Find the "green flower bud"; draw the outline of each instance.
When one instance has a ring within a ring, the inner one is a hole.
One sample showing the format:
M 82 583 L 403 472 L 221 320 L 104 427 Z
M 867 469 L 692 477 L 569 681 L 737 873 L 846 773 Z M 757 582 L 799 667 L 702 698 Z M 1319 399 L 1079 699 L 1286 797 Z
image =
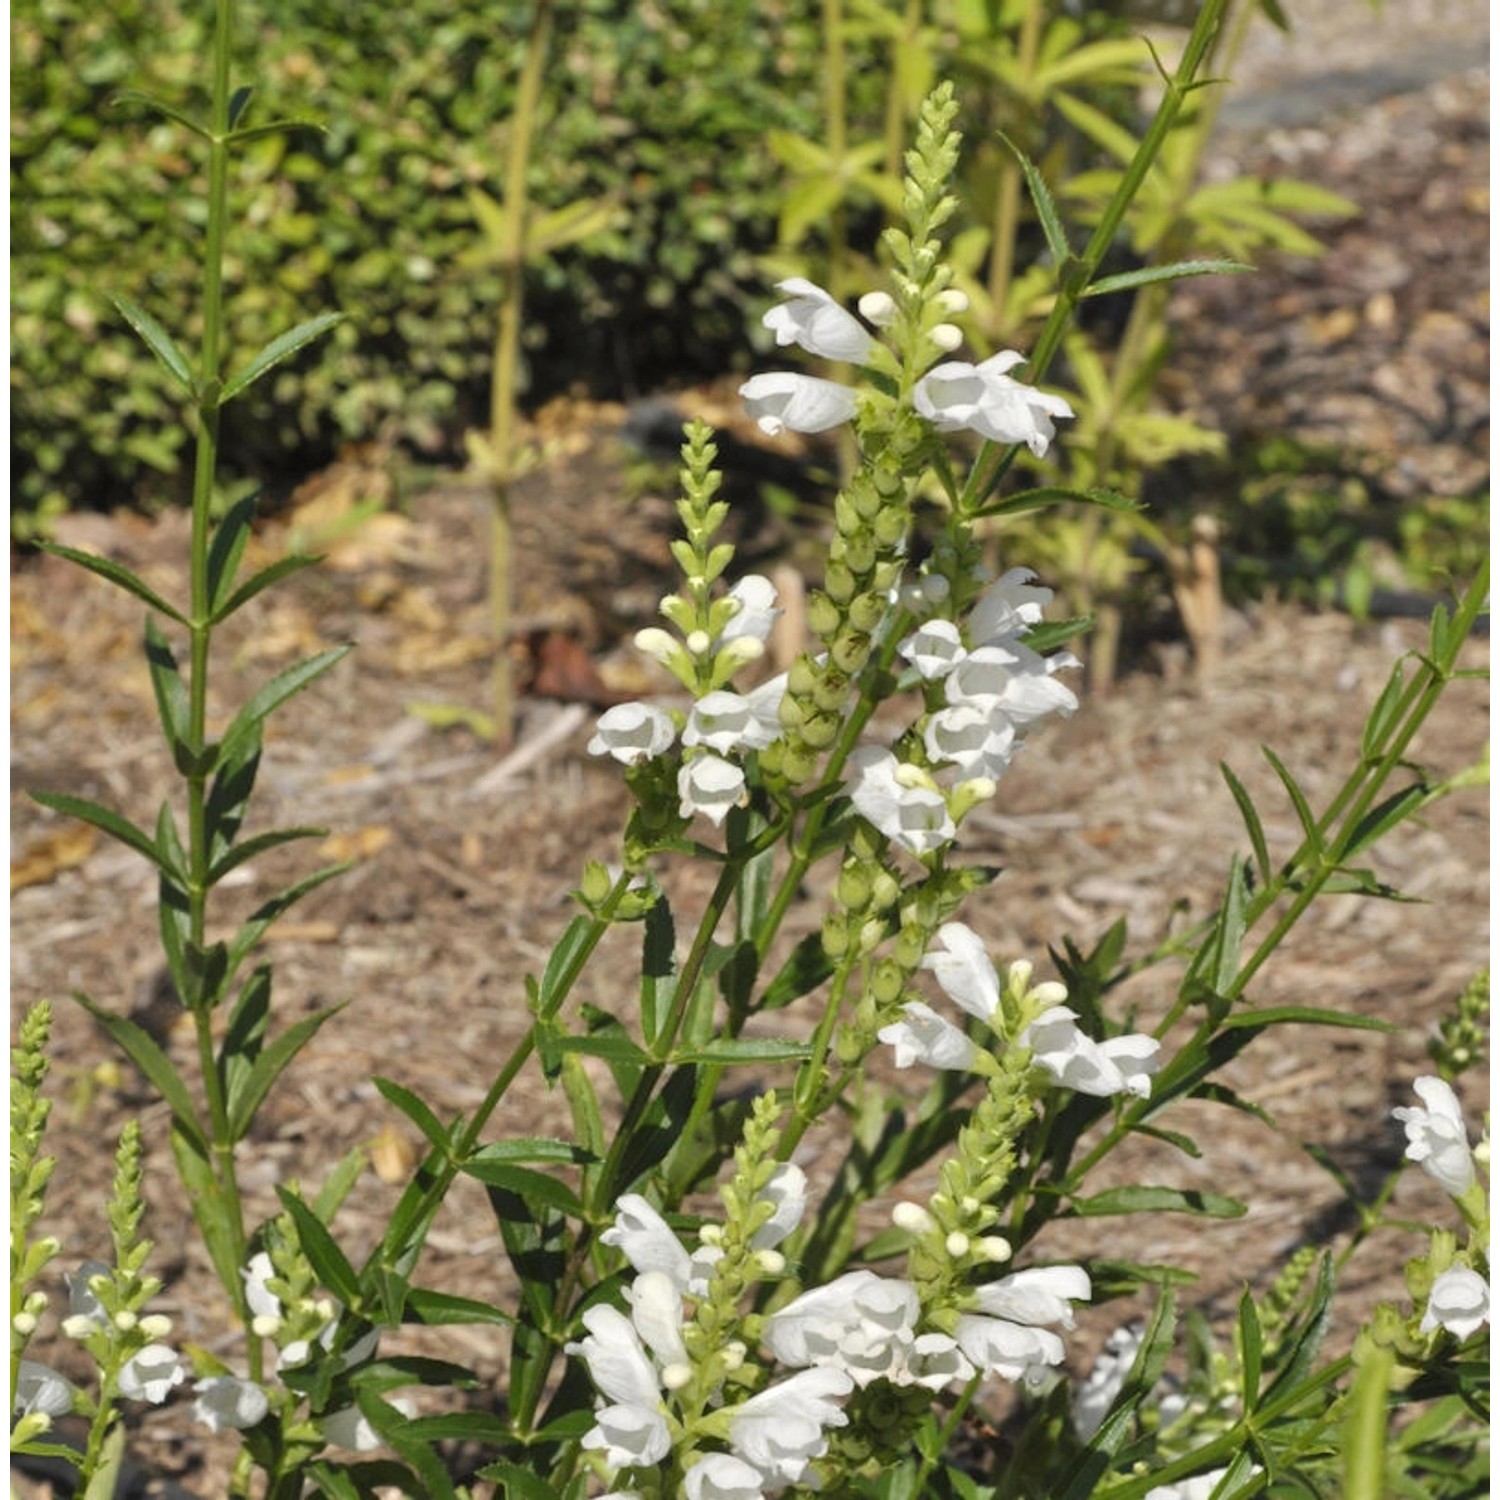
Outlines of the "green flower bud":
M 578 896 L 582 904 L 591 909 L 596 908 L 607 899 L 614 885 L 606 866 L 599 862 L 591 860 L 586 863 L 578 892 Z
M 852 506 L 861 521 L 868 523 L 873 522 L 885 506 L 886 500 L 875 486 L 862 478 L 852 486 L 850 493 Z
M 856 580 L 847 566 L 838 562 L 831 562 L 828 567 L 825 580 L 826 592 L 837 604 L 846 605 L 853 598 L 857 590 Z
M 813 693 L 822 680 L 822 674 L 818 666 L 811 657 L 804 653 L 797 656 L 793 661 L 788 671 L 787 693 L 791 695 L 805 697 Z
M 800 785 L 812 779 L 816 771 L 816 756 L 811 752 L 800 747 L 788 747 L 783 768 L 783 773 L 788 783 L 794 786 Z
M 841 722 L 837 716 L 821 712 L 809 717 L 803 725 L 801 731 L 804 742 L 815 751 L 827 748 L 837 736 Z
M 864 666 L 868 659 L 871 647 L 870 636 L 863 634 L 853 634 L 838 637 L 830 646 L 830 658 L 839 669 L 852 677 Z
M 849 567 L 857 574 L 864 575 L 868 574 L 874 566 L 876 558 L 876 540 L 867 531 L 859 534 L 846 536 L 844 554 Z M 897 537 L 904 535 L 904 523 L 897 532 Z
M 851 910 L 860 910 L 869 902 L 871 894 L 871 880 L 864 870 L 857 865 L 846 863 L 840 872 L 836 888 L 837 898 L 841 905 Z
M 882 868 L 877 871 L 871 886 L 870 903 L 877 911 L 887 911 L 895 904 L 900 894 L 900 883 L 888 870 Z
M 878 593 L 866 592 L 857 596 L 850 602 L 848 614 L 850 624 L 856 630 L 870 635 L 878 627 L 885 615 L 887 607 L 884 597 Z
M 836 715 L 842 711 L 849 689 L 849 682 L 846 675 L 831 666 L 824 678 L 812 695 L 814 705 L 822 712 Z
M 896 546 L 904 537 L 907 531 L 908 521 L 904 508 L 891 507 L 882 511 L 874 520 L 872 525 L 875 538 L 881 547 L 888 548 Z
M 836 963 L 848 952 L 849 936 L 842 913 L 831 911 L 824 917 L 821 933 L 822 946 L 827 957 Z
M 884 1007 L 892 1007 L 900 1001 L 905 987 L 906 973 L 900 964 L 893 959 L 887 958 L 878 963 L 872 976 L 870 987 L 880 1005 Z
M 827 594 L 820 591 L 814 591 L 807 600 L 807 619 L 809 627 L 816 636 L 826 640 L 835 634 L 841 623 L 842 616 L 836 604 Z

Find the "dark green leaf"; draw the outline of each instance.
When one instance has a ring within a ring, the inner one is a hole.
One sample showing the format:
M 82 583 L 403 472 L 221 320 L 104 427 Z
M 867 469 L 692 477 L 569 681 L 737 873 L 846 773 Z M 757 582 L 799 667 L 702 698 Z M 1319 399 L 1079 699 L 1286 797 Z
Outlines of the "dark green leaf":
M 32 792 L 33 800 L 61 814 L 75 818 L 98 828 L 142 855 L 164 874 L 180 884 L 186 884 L 185 874 L 167 864 L 165 856 L 145 832 L 122 816 L 89 800 L 65 794 L 45 792 Z
M 1289 1005 L 1240 1010 L 1225 1019 L 1223 1026 L 1226 1031 L 1241 1029 L 1262 1029 L 1271 1025 L 1291 1023 L 1320 1025 L 1394 1033 L 1401 1029 L 1398 1025 L 1378 1018 L 1308 1006 Z
M 224 1040 L 220 1048 L 218 1067 L 223 1096 L 230 1102 L 229 1111 L 232 1120 L 235 1112 L 233 1104 L 248 1077 L 261 1050 L 269 1021 L 271 1005 L 272 973 L 270 965 L 258 965 L 244 985 L 231 1011 Z
M 261 750 L 261 738 L 258 732 L 251 735 L 231 754 L 220 753 L 220 764 L 211 784 L 205 810 L 205 820 L 211 859 L 215 859 L 235 841 L 243 821 L 258 773 Z
M 1044 178 L 1026 154 L 1002 132 L 997 132 L 1001 140 L 1015 156 L 1021 167 L 1051 254 L 1056 266 L 1061 267 L 1072 258 L 1065 231 Z
M 498 1484 L 508 1500 L 563 1500 L 561 1493 L 550 1486 L 532 1471 L 510 1462 L 503 1461 L 490 1464 L 480 1471 L 480 1477 Z
M 327 312 L 303 322 L 273 339 L 256 354 L 243 369 L 225 383 L 218 400 L 220 407 L 230 401 L 271 369 L 344 320 L 344 313 Z
M 132 300 L 118 295 L 112 295 L 110 299 L 167 371 L 186 391 L 192 392 L 194 384 L 192 371 L 186 357 L 162 325 L 149 313 Z
M 1263 1408 L 1278 1404 L 1294 1402 L 1302 1394 L 1298 1389 L 1307 1374 L 1327 1332 L 1331 1318 L 1334 1278 L 1332 1257 L 1326 1252 L 1322 1258 L 1309 1310 L 1298 1331 L 1289 1355 L 1264 1393 Z
M 159 716 L 166 740 L 173 748 L 186 744 L 189 737 L 189 710 L 188 697 L 175 656 L 153 616 L 148 616 L 144 627 L 144 650 Z
M 575 1218 L 584 1218 L 584 1210 L 576 1195 L 561 1181 L 526 1167 L 483 1159 L 470 1158 L 461 1164 L 461 1172 L 492 1187 L 505 1190 L 534 1207 L 541 1206 Z
M 471 1154 L 470 1160 L 494 1162 L 524 1162 L 581 1165 L 596 1160 L 590 1152 L 575 1144 L 561 1139 L 538 1137 L 515 1137 L 484 1145 Z
M 537 1000 L 537 1014 L 542 1017 L 550 1017 L 566 996 L 565 979 L 576 961 L 593 937 L 596 924 L 592 917 L 578 916 L 571 920 L 550 955 L 541 980 Z
M 673 1056 L 673 1062 L 699 1064 L 736 1064 L 798 1061 L 811 1055 L 809 1043 L 780 1038 L 718 1038 L 700 1046 L 680 1048 Z
M 759 1011 L 766 1012 L 782 1008 L 815 989 L 829 978 L 833 971 L 833 964 L 824 951 L 821 934 L 813 931 L 798 942 L 762 996 Z
M 1227 1086 L 1216 1081 L 1209 1081 L 1202 1084 L 1190 1093 L 1193 1098 L 1225 1105 L 1250 1115 L 1273 1129 L 1276 1122 L 1269 1112 L 1259 1105 L 1244 1098 Z
M 643 925 L 642 973 L 640 991 L 640 1009 L 642 1029 L 648 1046 L 654 1045 L 659 1033 L 659 1028 L 670 1012 L 675 986 L 675 928 L 669 902 L 664 893 L 646 913 Z
M 1418 782 L 1397 791 L 1372 808 L 1363 816 L 1346 841 L 1340 840 L 1338 847 L 1341 859 L 1346 859 L 1379 840 L 1400 823 L 1431 803 L 1440 794 L 1427 784 Z
M 1312 850 L 1321 856 L 1324 848 L 1324 841 L 1306 798 L 1290 772 L 1275 753 L 1269 747 L 1261 746 L 1262 753 L 1272 766 L 1288 793 Z
M 554 1045 L 558 1051 L 599 1057 L 612 1063 L 621 1063 L 644 1067 L 650 1060 L 649 1056 L 622 1030 L 589 1036 L 559 1038 Z
M 118 110 L 130 105 L 142 106 L 179 125 L 205 140 L 210 140 L 214 137 L 211 127 L 194 119 L 144 91 L 129 89 L 116 92 L 109 98 L 108 107 L 112 110 Z
M 324 1225 L 299 1195 L 279 1185 L 276 1191 L 284 1207 L 294 1220 L 300 1246 L 322 1284 L 348 1309 L 357 1313 L 362 1303 L 358 1278 L 353 1268 Z
M 512 1316 L 484 1302 L 452 1294 L 412 1286 L 407 1293 L 405 1304 L 405 1320 L 410 1323 L 429 1326 L 487 1324 L 492 1325 L 507 1325 L 515 1322 Z
M 1365 760 L 1373 762 L 1382 757 L 1387 738 L 1394 728 L 1398 719 L 1405 686 L 1403 663 L 1398 660 L 1379 696 L 1368 714 L 1362 735 L 1362 754 Z
M 171 1146 L 180 1178 L 204 1243 L 221 1284 L 232 1300 L 242 1294 L 240 1246 L 234 1211 L 210 1164 L 208 1147 L 200 1132 L 195 1139 L 188 1136 L 180 1119 L 174 1119 L 170 1135 Z
M 244 550 L 250 537 L 259 497 L 258 492 L 243 498 L 230 507 L 215 529 L 210 545 L 207 567 L 208 598 L 210 611 L 215 613 L 233 585 Z
M 423 1485 L 422 1493 L 426 1500 L 454 1500 L 454 1488 L 445 1467 L 428 1444 L 410 1433 L 413 1422 L 396 1408 L 381 1400 L 373 1390 L 361 1384 L 356 1390 L 356 1397 L 360 1410 L 383 1441 L 415 1470 Z
M 1255 1411 L 1259 1393 L 1262 1364 L 1263 1336 L 1258 1308 L 1248 1288 L 1242 1294 L 1238 1311 L 1237 1334 L 1241 1381 L 1242 1411 L 1247 1417 Z
M 1244 1204 L 1228 1196 L 1195 1189 L 1179 1189 L 1163 1186 L 1126 1186 L 1107 1190 L 1089 1197 L 1070 1199 L 1070 1211 L 1076 1217 L 1099 1217 L 1144 1212 L 1178 1212 L 1203 1217 L 1228 1219 L 1242 1217 L 1247 1211 Z
M 425 1102 L 409 1090 L 385 1078 L 376 1076 L 373 1080 L 375 1086 L 384 1098 L 402 1112 L 434 1147 L 445 1152 L 450 1149 L 452 1141 L 449 1133 Z
M 1183 1133 L 1149 1125 L 1139 1125 L 1135 1127 L 1135 1133 L 1163 1141 L 1194 1159 L 1200 1159 L 1202 1155 L 1201 1149 L 1193 1139 Z
M 328 127 L 321 119 L 311 116 L 301 116 L 281 119 L 232 132 L 227 139 L 234 145 L 239 146 L 269 137 L 304 130 L 325 133 Z
M 237 1141 L 248 1132 L 256 1111 L 272 1085 L 296 1055 L 317 1033 L 325 1023 L 345 1007 L 346 1001 L 302 1019 L 285 1029 L 268 1045 L 256 1060 L 248 1077 L 243 1081 L 238 1095 L 230 1100 L 232 1138 Z
M 296 841 L 327 836 L 328 828 L 303 826 L 269 831 L 246 840 L 230 849 L 211 869 L 207 878 L 207 885 L 212 888 L 233 870 L 271 849 Z
M 53 542 L 38 541 L 36 545 L 43 551 L 66 559 L 103 578 L 142 600 L 155 610 L 185 627 L 190 623 L 185 617 L 127 568 L 106 558 Z
M 1243 273 L 1253 271 L 1253 266 L 1240 262 L 1228 260 L 1189 260 L 1158 266 L 1153 266 L 1103 277 L 1089 285 L 1081 295 L 1085 298 L 1113 294 L 1151 284 L 1206 275 Z
M 1324 894 L 1355 894 L 1408 903 L 1420 903 L 1423 898 L 1410 896 L 1395 887 L 1383 882 L 1368 868 L 1339 868 L 1330 873 L 1322 883 L 1319 890 Z M 1290 887 L 1295 890 L 1301 888 L 1302 882 L 1293 881 Z
M 207 1155 L 208 1139 L 199 1121 L 187 1085 L 161 1048 L 143 1028 L 133 1021 L 105 1010 L 83 995 L 75 993 L 74 998 L 93 1018 L 100 1027 L 128 1056 L 172 1109 L 174 1118 L 189 1141 Z
M 257 572 L 219 606 L 215 608 L 211 616 L 211 623 L 217 624 L 230 617 L 247 602 L 268 587 L 293 574 L 321 561 L 321 556 L 294 554 L 280 559 Z
M 255 693 L 239 710 L 224 736 L 221 745 L 221 755 L 232 756 L 253 736 L 258 736 L 264 720 L 277 707 L 343 658 L 352 648 L 347 645 L 326 650 L 280 673 Z
M 349 867 L 346 862 L 319 871 L 276 894 L 261 906 L 246 923 L 242 924 L 229 947 L 231 973 L 235 969 L 267 929 L 298 900 L 317 887 L 341 873 Z
M 1141 510 L 1141 505 L 1116 491 L 1095 487 L 1082 490 L 1063 486 L 1042 486 L 1017 492 L 1002 499 L 988 502 L 971 512 L 973 518 L 1019 514 L 1053 504 L 1072 503 L 1092 505 L 1115 512 L 1126 513 Z
M 228 127 L 232 131 L 238 126 L 253 96 L 254 88 L 248 85 L 235 89 L 229 101 L 227 116 Z
M 476 1442 L 499 1446 L 514 1438 L 514 1432 L 509 1422 L 491 1413 L 476 1411 L 444 1413 L 410 1419 L 407 1431 L 409 1436 L 431 1443 L 458 1441 Z
M 1241 950 L 1246 924 L 1246 907 L 1250 892 L 1250 872 L 1248 862 L 1237 857 L 1232 860 L 1224 894 L 1210 944 L 1208 985 L 1217 996 L 1231 995 L 1239 971 Z
M 1257 868 L 1262 886 L 1271 880 L 1271 866 L 1267 842 L 1261 821 L 1247 790 L 1226 762 L 1220 761 L 1220 770 L 1239 808 L 1252 844 Z

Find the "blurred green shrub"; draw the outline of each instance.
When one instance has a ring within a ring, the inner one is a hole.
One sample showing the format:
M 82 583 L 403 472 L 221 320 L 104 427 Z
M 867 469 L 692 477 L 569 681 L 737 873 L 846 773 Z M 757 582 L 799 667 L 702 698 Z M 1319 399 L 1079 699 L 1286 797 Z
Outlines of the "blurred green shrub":
M 279 329 L 333 307 L 350 319 L 235 406 L 224 432 L 228 470 L 268 475 L 318 460 L 341 441 L 386 438 L 441 453 L 484 411 L 499 277 L 464 260 L 478 238 L 465 188 L 500 192 L 498 177 L 530 9 L 514 0 L 472 6 L 417 0 L 393 7 L 375 0 L 241 0 L 247 31 L 257 31 L 257 97 L 248 123 L 276 113 L 316 117 L 326 128 L 259 142 L 234 190 L 237 232 L 226 271 L 236 314 L 231 348 L 256 348 Z M 557 42 L 529 195 L 543 209 L 613 192 L 626 208 L 612 230 L 542 263 L 528 286 L 527 350 L 533 395 L 583 381 L 602 394 L 639 390 L 670 376 L 723 370 L 743 347 L 746 301 L 765 295 L 755 256 L 773 243 L 781 182 L 764 142 L 771 129 L 814 130 L 818 108 L 817 0 L 576 0 L 559 6 Z M 13 520 L 75 505 L 168 502 L 182 495 L 182 432 L 169 382 L 106 300 L 113 292 L 139 301 L 189 346 L 198 333 L 181 219 L 194 213 L 196 160 L 179 128 L 108 103 L 121 89 L 144 88 L 193 110 L 209 83 L 195 74 L 208 12 L 183 0 L 18 0 L 12 8 L 12 306 Z

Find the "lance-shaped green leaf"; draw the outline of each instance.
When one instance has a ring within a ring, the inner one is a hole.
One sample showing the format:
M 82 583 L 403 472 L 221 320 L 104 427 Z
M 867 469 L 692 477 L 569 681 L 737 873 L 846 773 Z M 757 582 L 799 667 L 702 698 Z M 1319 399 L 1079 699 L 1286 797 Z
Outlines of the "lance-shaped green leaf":
M 376 1088 L 386 1100 L 402 1112 L 434 1147 L 445 1152 L 452 1147 L 454 1136 L 450 1128 L 444 1126 L 426 1103 L 409 1090 L 391 1080 L 378 1076 L 373 1079 Z
M 215 859 L 235 841 L 245 816 L 258 773 L 261 750 L 261 736 L 257 730 L 245 737 L 232 753 L 226 754 L 221 743 L 218 767 L 210 787 L 205 809 L 205 822 L 210 858 Z
M 230 617 L 247 602 L 265 589 L 293 574 L 322 561 L 320 555 L 292 554 L 268 565 L 257 572 L 227 598 L 222 605 L 214 609 L 210 617 L 210 623 L 217 624 Z
M 1247 1211 L 1245 1204 L 1228 1196 L 1195 1189 L 1178 1189 L 1165 1186 L 1136 1185 L 1110 1189 L 1088 1197 L 1070 1199 L 1069 1209 L 1071 1216 L 1090 1218 L 1146 1212 L 1175 1212 L 1201 1217 L 1228 1219 L 1242 1217 Z
M 175 655 L 153 616 L 148 615 L 144 626 L 144 652 L 164 735 L 175 752 L 188 742 L 190 714 L 187 693 Z
M 1267 842 L 1261 821 L 1247 790 L 1226 762 L 1220 761 L 1220 770 L 1238 806 L 1251 841 L 1260 882 L 1264 885 L 1271 880 L 1271 866 Z
M 376 1392 L 362 1383 L 356 1390 L 356 1400 L 361 1412 L 384 1443 L 391 1448 L 414 1470 L 422 1485 L 420 1493 L 432 1500 L 454 1500 L 455 1490 L 446 1468 L 428 1442 L 413 1433 L 411 1419 L 395 1407 L 382 1400 Z
M 328 312 L 305 321 L 277 336 L 254 355 L 245 367 L 226 381 L 218 396 L 217 404 L 222 407 L 279 364 L 344 320 L 344 313 Z
M 200 1123 L 186 1083 L 156 1041 L 137 1023 L 102 1008 L 81 993 L 75 993 L 74 998 L 141 1071 L 170 1108 L 186 1137 L 202 1150 L 207 1151 L 207 1137 Z
M 221 742 L 220 753 L 223 757 L 233 756 L 252 735 L 258 735 L 264 720 L 282 703 L 294 695 L 348 654 L 352 647 L 346 645 L 328 649 L 280 673 L 256 692 L 241 708 L 230 725 Z
M 49 541 L 38 541 L 38 548 L 50 554 L 64 558 L 105 579 L 138 598 L 160 613 L 185 627 L 189 624 L 187 618 L 160 596 L 130 570 L 108 558 Z
M 346 862 L 325 868 L 278 892 L 254 912 L 251 918 L 241 925 L 228 947 L 228 974 L 232 975 L 264 933 L 286 910 L 308 893 L 349 868 Z
M 230 145 L 240 146 L 273 136 L 304 130 L 326 133 L 328 127 L 323 120 L 315 116 L 287 117 L 232 131 L 225 139 Z
M 549 1209 L 576 1219 L 584 1217 L 583 1207 L 576 1195 L 563 1182 L 544 1173 L 512 1163 L 490 1159 L 481 1153 L 477 1153 L 462 1163 L 460 1171 L 491 1187 L 503 1190 L 520 1198 L 536 1209 Z
M 302 826 L 269 831 L 246 840 L 234 846 L 210 869 L 206 884 L 211 887 L 221 881 L 234 869 L 271 849 L 296 841 L 327 836 L 328 828 Z
M 187 884 L 184 872 L 169 863 L 168 857 L 144 831 L 121 815 L 90 800 L 60 793 L 31 792 L 32 799 L 45 807 L 94 826 L 139 853 L 166 876 L 183 885 Z
M 1236 1337 L 1240 1369 L 1242 1412 L 1248 1417 L 1256 1408 L 1260 1386 L 1264 1340 L 1259 1309 L 1248 1287 L 1242 1295 L 1238 1310 Z
M 620 201 L 617 194 L 575 202 L 558 209 L 534 216 L 526 225 L 524 251 L 528 260 L 547 255 L 607 231 L 617 222 L 620 212 Z
M 1340 855 L 1347 858 L 1372 845 L 1399 824 L 1429 805 L 1441 795 L 1441 789 L 1419 782 L 1399 790 L 1365 813 L 1346 840 L 1339 840 Z
M 1341 1493 L 1345 1500 L 1384 1500 L 1389 1493 L 1386 1474 L 1388 1405 L 1387 1400 L 1395 1368 L 1395 1352 L 1368 1339 L 1361 1344 L 1342 1425 L 1343 1480 Z
M 784 1038 L 717 1038 L 698 1045 L 681 1047 L 674 1052 L 671 1060 L 675 1063 L 726 1065 L 799 1061 L 811 1055 L 811 1044 Z
M 798 942 L 762 995 L 758 1009 L 764 1012 L 782 1008 L 814 990 L 832 975 L 834 966 L 824 950 L 821 933 L 813 931 Z
M 507 1500 L 565 1500 L 564 1496 L 531 1470 L 509 1461 L 498 1461 L 488 1465 L 479 1472 L 481 1478 L 497 1483 Z
M 171 376 L 190 393 L 194 384 L 192 371 L 187 359 L 165 328 L 146 310 L 130 299 L 122 296 L 111 296 L 111 300 Z
M 175 1163 L 203 1241 L 221 1284 L 234 1303 L 242 1296 L 241 1259 L 243 1249 L 242 1230 L 221 1183 L 212 1169 L 210 1149 L 200 1135 L 194 1139 L 178 1117 L 173 1123 L 170 1138 Z
M 210 609 L 216 610 L 232 586 L 246 546 L 250 537 L 259 497 L 258 491 L 237 501 L 225 514 L 213 532 L 207 562 L 208 597 Z
M 643 925 L 642 969 L 640 989 L 640 1010 L 642 1029 L 648 1047 L 655 1045 L 662 1024 L 670 1013 L 676 986 L 675 928 L 669 900 L 664 895 L 647 911 Z
M 358 1313 L 362 1305 L 360 1286 L 354 1269 L 334 1240 L 326 1227 L 299 1195 L 279 1185 L 276 1191 L 282 1204 L 294 1220 L 300 1247 L 306 1255 L 321 1283 L 349 1310 Z
M 1246 927 L 1246 908 L 1250 893 L 1251 881 L 1249 862 L 1236 856 L 1231 862 L 1225 890 L 1209 948 L 1206 982 L 1215 994 L 1221 996 L 1232 994 L 1232 989 L 1239 972 L 1241 949 Z
M 1261 746 L 1262 753 L 1273 768 L 1288 793 L 1308 841 L 1315 854 L 1321 855 L 1325 847 L 1324 839 L 1305 795 L 1288 769 L 1276 754 L 1268 746 Z
M 126 89 L 113 93 L 105 107 L 112 112 L 122 112 L 131 106 L 144 107 L 179 125 L 205 140 L 213 140 L 213 131 L 210 125 L 185 114 L 153 95 L 142 90 Z
M 1254 267 L 1244 262 L 1219 259 L 1198 259 L 1146 267 L 1107 276 L 1090 283 L 1080 295 L 1087 298 L 1113 294 L 1153 284 L 1209 275 L 1239 274 L 1253 271 Z
M 1002 142 L 1013 154 L 1020 165 L 1055 266 L 1060 269 L 1074 258 L 1065 231 L 1045 179 L 1030 158 L 1002 132 L 997 132 Z
M 515 1323 L 513 1316 L 480 1300 L 423 1288 L 412 1287 L 408 1290 L 405 1308 L 405 1321 L 414 1324 L 429 1326 L 483 1324 L 492 1325 L 509 1325 Z
M 1015 515 L 1062 503 L 1086 504 L 1121 513 L 1137 512 L 1142 508 L 1139 503 L 1116 491 L 1099 487 L 1080 489 L 1063 486 L 1041 486 L 1017 492 L 1002 499 L 988 502 L 970 512 L 974 518 L 1001 515 Z
M 259 1055 L 248 1073 L 240 1076 L 229 1100 L 231 1138 L 238 1142 L 249 1130 L 256 1112 L 275 1081 L 300 1051 L 330 1019 L 346 1007 L 347 1001 L 308 1016 L 288 1027 L 272 1040 Z

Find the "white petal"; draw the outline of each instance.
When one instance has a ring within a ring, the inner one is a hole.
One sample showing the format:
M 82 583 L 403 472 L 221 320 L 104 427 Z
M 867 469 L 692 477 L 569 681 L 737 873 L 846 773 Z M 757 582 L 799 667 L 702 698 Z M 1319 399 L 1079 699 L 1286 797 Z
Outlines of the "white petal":
M 1032 1267 L 978 1288 L 975 1293 L 975 1305 L 985 1314 L 1021 1324 L 1032 1325 L 1057 1323 L 1070 1329 L 1075 1325 L 1070 1301 L 1087 1301 L 1091 1295 L 1091 1280 L 1081 1267 L 1070 1265 Z
M 682 1294 L 666 1272 L 644 1272 L 636 1278 L 626 1293 L 631 1309 L 631 1323 L 660 1366 L 686 1361 L 688 1357 L 682 1338 L 683 1316 Z
M 763 317 L 763 324 L 774 333 L 779 347 L 794 343 L 813 353 L 830 360 L 861 364 L 867 360 L 874 341 L 862 325 L 827 292 L 802 278 L 790 278 L 778 283 L 778 290 L 788 294 L 790 300 L 770 309 Z
M 776 605 L 776 590 L 770 579 L 758 574 L 750 574 L 744 576 L 729 589 L 728 597 L 738 602 L 739 608 L 720 636 L 721 642 L 740 637 L 749 637 L 762 641 L 768 639 L 775 617 L 782 612 Z
M 857 405 L 856 392 L 834 382 L 789 372 L 768 372 L 753 377 L 738 388 L 749 412 L 766 434 L 774 436 L 786 429 L 806 433 L 823 432 L 852 419 Z
M 671 1450 L 670 1432 L 663 1415 L 653 1407 L 628 1403 L 621 1403 L 602 1408 L 595 1414 L 596 1424 L 583 1438 L 581 1445 L 584 1449 L 602 1449 L 607 1463 L 614 1469 L 658 1464 Z
M 683 1490 L 686 1500 L 761 1500 L 767 1483 L 759 1470 L 732 1454 L 710 1453 L 697 1460 L 683 1475 Z
M 782 1163 L 776 1167 L 769 1182 L 757 1195 L 758 1199 L 769 1200 L 774 1206 L 772 1217 L 753 1235 L 752 1244 L 755 1249 L 769 1249 L 778 1244 L 799 1225 L 805 1210 L 807 1198 L 807 1179 L 802 1169 L 793 1163 Z
M 1454 1266 L 1437 1276 L 1430 1291 L 1428 1304 L 1420 1325 L 1420 1332 L 1430 1332 L 1441 1326 L 1460 1339 L 1465 1339 L 1489 1319 L 1489 1287 L 1485 1279 L 1468 1267 Z
M 905 1019 L 879 1029 L 878 1038 L 894 1048 L 894 1065 L 900 1070 L 919 1062 L 938 1068 L 956 1070 L 972 1069 L 976 1053 L 975 1045 L 963 1032 L 921 1002 L 909 1002 L 904 1007 Z
M 583 1357 L 596 1387 L 613 1402 L 654 1408 L 661 1396 L 657 1375 L 631 1322 L 615 1308 L 599 1304 L 585 1310 L 582 1321 L 590 1336 L 565 1346 L 566 1352 Z
M 742 769 L 710 752 L 696 756 L 681 767 L 678 777 L 681 816 L 688 817 L 700 812 L 709 817 L 714 824 L 721 824 L 730 809 L 745 800 L 745 777 Z
M 186 1378 L 186 1370 L 175 1351 L 162 1344 L 150 1344 L 133 1356 L 121 1369 L 118 1378 L 118 1389 L 123 1396 L 155 1405 L 165 1401 L 171 1390 Z
M 968 1013 L 987 1023 L 991 1021 L 998 1006 L 1000 993 L 998 977 L 983 942 L 973 930 L 961 922 L 948 922 L 939 927 L 936 940 L 943 947 L 930 949 L 922 961 L 922 966 L 933 973 L 946 994 Z
M 14 1414 L 18 1417 L 31 1415 L 38 1412 L 53 1416 L 65 1415 L 72 1410 L 73 1387 L 64 1379 L 46 1366 L 38 1362 L 21 1359 L 14 1394 Z
M 669 715 L 659 708 L 639 702 L 632 702 L 611 707 L 598 720 L 595 733 L 587 745 L 588 752 L 595 755 L 608 754 L 627 766 L 663 754 L 671 745 L 675 736 L 675 728 Z
M 219 1376 L 198 1380 L 194 1387 L 196 1398 L 191 1409 L 192 1418 L 216 1433 L 227 1429 L 243 1430 L 254 1426 L 266 1416 L 269 1410 L 269 1402 L 265 1390 L 254 1382 L 231 1376 Z
M 619 1248 L 637 1273 L 655 1270 L 665 1271 L 680 1290 L 687 1290 L 691 1274 L 689 1255 L 672 1229 L 643 1196 L 629 1192 L 618 1199 L 615 1223 L 600 1234 L 601 1243 Z

